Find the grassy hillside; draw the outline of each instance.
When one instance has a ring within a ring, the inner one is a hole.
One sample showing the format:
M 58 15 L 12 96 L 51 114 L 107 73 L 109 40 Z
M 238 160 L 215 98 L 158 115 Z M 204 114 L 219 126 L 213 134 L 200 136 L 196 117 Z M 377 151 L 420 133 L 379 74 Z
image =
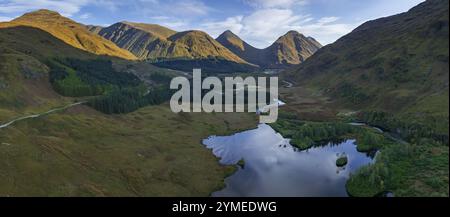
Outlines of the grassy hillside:
M 177 33 L 177 32 L 173 30 L 166 27 L 161 26 L 156 24 L 151 24 L 139 23 L 123 21 L 122 23 L 144 31 L 155 35 L 156 36 L 160 38 L 167 38 Z
M 28 13 L 7 23 L 1 23 L 0 28 L 19 26 L 28 26 L 41 29 L 51 34 L 55 37 L 74 47 L 87 51 L 94 54 L 114 56 L 126 59 L 136 59 L 136 57 L 128 51 L 120 48 L 113 43 L 95 34 L 88 31 L 85 26 L 67 18 L 66 18 L 55 12 L 47 10 L 39 10 L 34 12 Z
M 185 32 L 181 32 L 173 35 L 168 38 L 171 41 L 175 43 L 175 45 L 173 48 L 174 51 L 171 57 L 185 57 L 199 59 L 210 58 L 208 57 L 221 58 L 238 63 L 247 63 L 223 46 L 212 38 L 206 33 L 201 31 L 187 31 Z
M 348 192 L 354 196 L 374 196 L 384 192 L 393 192 L 395 196 L 449 196 L 448 154 L 449 122 L 448 116 L 449 106 L 449 10 L 449 3 L 445 0 L 428 0 L 405 13 L 368 22 L 362 25 L 336 42 L 321 49 L 301 65 L 285 72 L 284 79 L 296 83 L 294 87 L 284 95 L 302 107 L 307 107 L 308 103 L 317 103 L 308 98 L 323 98 L 328 112 L 333 111 L 335 119 L 347 121 L 361 121 L 383 129 L 396 139 L 398 144 L 383 145 L 381 148 L 375 164 L 366 167 L 352 175 L 347 185 Z M 305 98 L 303 89 L 312 95 Z M 397 139 L 402 137 L 403 141 Z
M 0 29 L 0 78 L 0 90 L 0 117 L 2 122 L 20 114 L 26 114 L 33 111 L 44 111 L 50 108 L 67 104 L 69 97 L 92 96 L 114 93 L 122 90 L 129 92 L 131 88 L 134 92 L 138 92 L 143 88 L 154 88 L 162 84 L 166 84 L 169 78 L 180 74 L 174 71 L 158 68 L 147 63 L 138 63 L 120 59 L 111 58 L 107 56 L 98 56 L 70 46 L 46 32 L 36 28 L 20 26 Z M 150 99 L 145 99 L 133 106 L 141 106 Z M 68 97 L 63 97 L 60 94 Z
M 444 132 L 448 130 L 448 116 L 449 46 L 448 42 L 449 32 L 448 1 L 430 0 L 412 9 L 408 12 L 394 16 L 368 22 L 359 27 L 333 44 L 325 47 L 320 50 L 303 64 L 289 71 L 285 75 L 287 79 L 296 82 L 298 86 L 308 86 L 319 90 L 326 95 L 332 97 L 339 107 L 354 110 L 377 110 L 397 115 L 402 119 L 408 119 L 433 125 L 434 129 Z
M 50 68 L 45 64 L 45 60 L 63 54 L 68 57 L 77 58 L 91 58 L 90 54 L 84 51 L 69 46 L 48 33 L 41 30 L 29 27 L 13 27 L 9 28 L 1 28 L 0 32 L 0 120 L 3 122 L 15 116 L 25 114 L 32 112 L 49 110 L 49 108 L 66 104 L 68 100 L 54 92 L 49 81 L 49 72 Z
M 223 179 L 232 172 L 233 168 L 220 166 L 216 158 L 201 144 L 201 140 L 213 134 L 227 134 L 255 126 L 257 120 L 250 114 L 174 114 L 167 105 L 152 107 L 147 107 L 126 115 L 104 115 L 84 106 L 73 108 L 62 114 L 55 114 L 41 118 L 18 123 L 6 129 L 0 129 L 0 166 L 3 170 L 0 174 L 4 178 L 0 180 L 0 196 L 207 196 L 212 192 L 223 187 Z M 177 136 L 173 136 L 173 130 L 177 130 Z
M 370 127 L 350 125 L 346 122 L 337 120 L 329 122 L 325 121 L 316 122 L 304 121 L 304 116 L 285 112 L 283 107 L 277 122 L 270 125 L 285 137 L 291 139 L 291 144 L 302 150 L 329 143 L 349 139 L 355 139 L 358 151 L 365 152 L 369 155 L 376 155 L 375 163 L 364 167 L 352 174 L 346 185 L 349 196 L 366 197 L 382 196 L 389 193 L 397 197 L 449 197 L 449 175 L 448 146 L 424 137 L 419 141 L 411 143 L 402 140 L 395 134 L 388 132 L 381 132 Z
M 222 135 L 256 126 L 256 117 L 252 114 L 174 114 L 166 104 L 158 106 L 147 106 L 129 114 L 113 115 L 106 115 L 86 106 L 78 106 L 61 113 L 55 113 L 38 118 L 20 121 L 0 130 L 0 177 L 0 196 L 207 196 L 212 192 L 222 187 L 224 178 L 232 172 L 233 168 L 220 166 L 216 158 L 201 144 L 201 140 L 212 134 Z M 105 56 L 101 57 L 70 46 L 46 32 L 32 27 L 18 26 L 0 29 L 0 124 L 5 123 L 13 119 L 29 114 L 37 114 L 85 98 L 63 97 L 54 91 L 51 83 L 54 67 L 52 63 L 62 68 L 67 73 L 61 83 L 80 88 L 91 82 L 95 84 L 105 82 L 119 86 L 128 86 L 134 79 L 117 79 L 129 72 L 126 76 L 137 75 L 150 85 L 168 80 L 163 76 L 168 71 L 141 63 L 135 63 L 121 59 L 117 60 Z M 169 75 L 177 75 L 177 71 L 170 71 Z M 179 136 L 173 137 L 174 128 Z

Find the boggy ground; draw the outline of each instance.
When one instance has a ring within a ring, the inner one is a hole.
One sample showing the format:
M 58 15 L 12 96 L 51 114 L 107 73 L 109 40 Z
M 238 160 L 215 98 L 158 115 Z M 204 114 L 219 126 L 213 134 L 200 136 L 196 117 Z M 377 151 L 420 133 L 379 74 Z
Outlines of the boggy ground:
M 217 159 L 201 144 L 201 140 L 211 135 L 223 135 L 255 127 L 257 122 L 256 116 L 248 113 L 228 114 L 223 113 L 211 114 L 186 113 L 176 114 L 166 105 L 147 107 L 126 115 L 105 115 L 85 106 L 74 107 L 62 113 L 58 113 L 36 119 L 19 122 L 9 127 L 0 130 L 0 192 L 0 196 L 207 196 L 212 192 L 223 187 L 223 179 L 234 171 L 233 167 L 220 166 Z

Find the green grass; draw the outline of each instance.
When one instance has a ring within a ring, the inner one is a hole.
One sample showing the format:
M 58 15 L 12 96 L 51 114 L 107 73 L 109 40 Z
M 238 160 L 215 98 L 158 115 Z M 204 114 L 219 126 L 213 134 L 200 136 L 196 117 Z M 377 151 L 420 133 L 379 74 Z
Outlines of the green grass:
M 17 117 L 46 111 L 52 108 L 68 104 L 70 101 L 63 97 L 59 96 L 51 90 L 51 86 L 48 82 L 48 75 L 45 66 L 41 65 L 35 58 L 22 54 L 5 52 L 7 53 L 0 53 L 0 123 L 6 122 Z
M 404 142 L 400 143 L 394 139 L 389 133 L 381 133 L 371 128 L 362 126 L 351 126 L 345 123 L 339 122 L 322 122 L 300 121 L 297 116 L 281 111 L 278 122 L 272 125 L 274 129 L 286 138 L 292 138 L 291 144 L 302 150 L 308 149 L 314 146 L 325 144 L 329 142 L 344 139 L 356 139 L 357 149 L 361 152 L 369 152 L 375 150 L 379 151 L 374 164 L 362 168 L 352 175 L 347 184 L 347 190 L 351 196 L 360 197 L 372 197 L 378 195 L 383 192 L 393 192 L 395 196 L 403 197 L 408 196 L 449 196 L 449 190 L 448 186 L 449 180 L 448 145 L 443 144 L 430 138 L 424 138 L 416 139 L 411 143 Z M 342 166 L 346 164 L 348 160 L 345 156 L 336 160 L 336 166 Z
M 427 144 L 417 145 L 404 144 L 391 146 L 384 148 L 378 156 L 374 165 L 364 167 L 356 173 L 352 175 L 347 184 L 347 189 L 350 195 L 361 197 L 371 197 L 385 191 L 393 192 L 396 197 L 421 197 L 425 196 L 429 197 L 438 196 L 449 197 L 449 190 L 448 185 L 449 181 L 448 146 L 435 146 Z
M 320 122 L 302 121 L 290 116 L 284 116 L 282 115 L 277 122 L 270 125 L 285 138 L 289 138 L 291 139 L 290 143 L 301 150 L 306 150 L 315 146 L 319 146 L 333 142 L 348 139 L 356 139 L 358 151 L 363 152 L 368 152 L 379 149 L 386 145 L 392 144 L 394 142 L 390 139 L 386 138 L 378 132 L 370 128 L 365 127 L 353 126 L 349 124 L 341 122 Z
M 213 154 L 200 143 L 210 135 L 223 135 L 255 127 L 257 118 L 251 114 L 197 114 L 191 113 L 173 114 L 166 105 L 152 107 L 146 107 L 126 115 L 104 115 L 84 106 L 71 109 L 64 113 L 52 115 L 37 119 L 20 122 L 8 128 L 0 130 L 0 178 L 0 196 L 207 196 L 212 192 L 223 187 L 223 179 L 232 172 L 235 168 L 220 166 Z

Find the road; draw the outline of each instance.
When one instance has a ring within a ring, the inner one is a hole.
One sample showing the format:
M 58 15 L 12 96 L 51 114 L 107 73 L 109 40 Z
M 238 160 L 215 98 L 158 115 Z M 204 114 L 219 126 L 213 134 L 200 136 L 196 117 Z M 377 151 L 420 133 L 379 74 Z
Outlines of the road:
M 13 124 L 17 122 L 29 119 L 38 118 L 42 116 L 49 115 L 49 114 L 64 110 L 65 110 L 72 107 L 86 103 L 87 102 L 77 102 L 63 107 L 52 109 L 43 113 L 30 115 L 25 116 L 17 118 L 4 124 L 0 124 L 0 129 L 2 129 L 8 127 Z

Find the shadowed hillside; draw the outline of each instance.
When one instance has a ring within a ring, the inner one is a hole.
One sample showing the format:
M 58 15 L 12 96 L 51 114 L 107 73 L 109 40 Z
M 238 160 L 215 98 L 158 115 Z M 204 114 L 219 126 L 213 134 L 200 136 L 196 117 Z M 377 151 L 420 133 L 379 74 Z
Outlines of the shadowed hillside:
M 333 96 L 342 105 L 355 109 L 378 110 L 395 113 L 399 115 L 409 114 L 413 117 L 420 118 L 437 115 L 441 121 L 448 121 L 449 49 L 449 26 L 448 1 L 442 0 L 429 0 L 405 13 L 368 22 L 359 27 L 333 44 L 323 48 L 301 65 L 287 72 L 286 77 L 302 86 L 312 86 L 323 90 L 326 95 Z M 447 124 L 443 129 L 449 129 Z
M 221 69 L 230 71 L 255 70 L 256 68 L 223 46 L 204 32 L 196 31 L 176 32 L 172 30 L 158 25 L 127 22 L 120 22 L 111 26 L 100 29 L 91 27 L 90 30 L 115 43 L 120 47 L 128 50 L 140 58 L 152 61 L 164 66 L 184 70 L 196 64 L 190 62 L 201 62 L 207 65 L 214 65 L 218 62 L 217 66 Z
M 296 87 L 313 90 L 315 97 L 322 96 L 328 97 L 329 107 L 340 111 L 337 115 L 344 120 L 361 122 L 378 127 L 394 136 L 399 144 L 382 147 L 374 165 L 365 167 L 353 174 L 347 183 L 347 191 L 353 196 L 373 196 L 383 192 L 394 192 L 396 196 L 448 196 L 448 190 L 449 97 L 449 2 L 445 0 L 429 0 L 404 13 L 367 22 L 336 42 L 321 49 L 302 64 L 284 73 L 284 79 L 294 82 Z M 291 93 L 291 98 L 301 98 L 301 93 Z M 382 144 L 376 141 L 371 144 Z
M 227 30 L 217 38 L 217 41 L 248 62 L 258 65 L 263 68 L 278 69 L 286 68 L 293 65 L 297 65 L 303 62 L 308 58 L 313 55 L 316 51 L 322 47 L 317 41 L 310 37 L 307 37 L 295 31 L 291 31 L 281 37 L 269 47 L 264 49 L 257 49 L 245 42 L 232 32 Z

